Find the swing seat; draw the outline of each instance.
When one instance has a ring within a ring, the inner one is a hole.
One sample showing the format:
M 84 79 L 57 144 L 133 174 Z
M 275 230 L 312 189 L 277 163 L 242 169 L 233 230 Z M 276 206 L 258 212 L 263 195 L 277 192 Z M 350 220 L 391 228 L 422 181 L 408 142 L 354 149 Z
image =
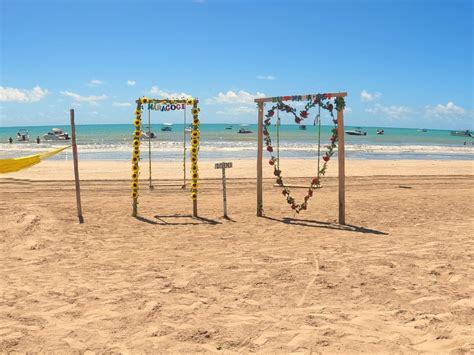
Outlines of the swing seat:
M 286 184 L 283 186 L 290 188 L 303 188 L 307 189 L 310 187 L 307 185 L 298 185 Z M 282 185 L 276 184 L 274 184 L 273 187 L 282 187 Z M 316 189 L 320 189 L 323 187 L 321 186 L 317 186 Z

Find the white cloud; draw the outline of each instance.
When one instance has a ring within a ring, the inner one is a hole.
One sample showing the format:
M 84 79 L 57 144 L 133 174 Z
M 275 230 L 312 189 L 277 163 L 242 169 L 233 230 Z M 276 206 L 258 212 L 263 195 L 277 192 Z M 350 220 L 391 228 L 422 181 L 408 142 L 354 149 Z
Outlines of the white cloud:
M 383 115 L 386 117 L 394 119 L 399 119 L 401 118 L 412 111 L 409 107 L 403 106 L 394 106 L 396 105 L 388 106 L 383 106 L 377 103 L 374 107 L 365 109 L 365 111 L 369 113 Z
M 426 106 L 425 109 L 425 115 L 428 116 L 441 117 L 454 116 L 458 116 L 463 115 L 467 112 L 466 111 L 463 107 L 458 106 L 453 102 L 449 101 L 446 105 L 439 104 L 435 106 Z
M 9 102 L 36 102 L 41 100 L 45 96 L 49 93 L 47 89 L 43 89 L 39 86 L 35 86 L 30 90 L 23 90 L 15 88 L 7 87 L 0 86 L 0 101 Z
M 115 102 L 114 101 L 113 106 L 126 107 L 132 106 L 131 105 L 131 103 L 127 102 Z
M 158 86 L 151 86 L 153 87 L 149 90 L 149 94 L 158 96 L 160 98 L 185 98 L 192 97 L 192 96 L 188 94 L 183 92 L 179 93 L 175 92 L 168 92 L 159 88 Z
M 127 85 L 130 86 L 134 86 L 136 85 L 136 81 L 134 80 L 127 80 Z
M 276 78 L 275 76 L 269 75 L 259 75 L 258 74 L 257 79 L 262 80 L 275 80 Z
M 217 115 L 227 115 L 234 116 L 248 114 L 254 114 L 256 111 L 256 107 L 240 106 L 238 107 L 229 108 L 225 110 L 221 110 L 216 112 Z
M 100 80 L 94 79 L 92 80 L 88 83 L 88 86 L 98 86 L 104 84 L 104 82 Z
M 228 91 L 226 94 L 221 92 L 216 96 L 210 99 L 207 99 L 206 102 L 208 104 L 217 104 L 215 103 L 224 104 L 254 104 L 254 98 L 265 97 L 266 94 L 258 92 L 254 94 L 244 91 L 240 91 L 236 92 L 232 91 Z
M 77 102 L 87 102 L 91 104 L 96 104 L 98 100 L 99 101 L 106 99 L 107 97 L 106 95 L 94 96 L 96 95 L 87 96 L 83 96 L 76 93 L 71 92 L 67 91 L 61 91 L 60 93 L 65 96 L 71 97 Z
M 368 102 L 376 100 L 376 99 L 380 98 L 381 94 L 381 93 L 378 92 L 370 93 L 364 89 L 361 93 L 360 96 L 361 101 L 366 102 Z
M 352 108 L 350 107 L 345 107 L 344 109 L 344 113 L 351 113 L 352 112 Z

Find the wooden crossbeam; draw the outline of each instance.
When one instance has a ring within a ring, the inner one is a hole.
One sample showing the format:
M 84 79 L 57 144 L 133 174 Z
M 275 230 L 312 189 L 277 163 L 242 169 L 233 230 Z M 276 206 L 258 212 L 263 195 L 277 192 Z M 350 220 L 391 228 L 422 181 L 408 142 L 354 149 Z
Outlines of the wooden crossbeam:
M 317 95 L 328 95 L 332 97 L 346 97 L 348 93 L 344 92 L 340 92 L 338 93 L 328 93 L 314 94 L 298 95 L 294 95 L 284 96 L 274 97 L 258 98 L 254 99 L 254 102 L 258 103 L 267 102 L 272 102 L 280 99 L 283 101 L 300 101 L 292 98 L 297 97 L 301 97 L 301 101 L 307 100 Z
M 307 185 L 297 185 L 285 184 L 284 186 L 290 188 L 302 188 L 309 189 L 309 186 Z M 283 186 L 278 184 L 275 184 L 272 186 L 277 187 L 283 187 Z M 317 186 L 316 189 L 320 189 L 322 188 L 321 186 Z

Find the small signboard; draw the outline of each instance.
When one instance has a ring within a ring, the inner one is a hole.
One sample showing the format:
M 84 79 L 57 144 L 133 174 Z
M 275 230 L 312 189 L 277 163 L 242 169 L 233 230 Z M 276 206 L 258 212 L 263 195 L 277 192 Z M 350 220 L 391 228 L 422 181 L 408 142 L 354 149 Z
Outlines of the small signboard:
M 223 193 L 223 199 L 224 217 L 228 219 L 227 210 L 227 202 L 226 183 L 226 178 L 225 169 L 228 168 L 232 168 L 232 162 L 223 162 L 221 163 L 216 163 L 215 165 L 215 169 L 222 169 L 222 173 Z
M 216 163 L 215 165 L 215 169 L 232 168 L 233 166 L 232 167 L 232 162 L 224 162 L 220 163 Z

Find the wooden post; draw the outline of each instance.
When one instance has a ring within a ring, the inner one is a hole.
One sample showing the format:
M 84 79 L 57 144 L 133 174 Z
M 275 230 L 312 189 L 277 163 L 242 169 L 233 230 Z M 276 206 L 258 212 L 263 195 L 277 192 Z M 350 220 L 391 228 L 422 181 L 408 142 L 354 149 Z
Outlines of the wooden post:
M 193 217 L 198 217 L 198 210 L 197 199 L 195 200 L 193 200 Z
M 257 145 L 258 143 L 257 150 L 257 216 L 261 217 L 263 214 L 263 180 L 262 169 L 263 147 L 263 126 L 264 106 L 264 102 L 258 102 L 258 130 Z
M 343 110 L 337 111 L 338 133 L 338 176 L 339 198 L 338 204 L 339 218 L 339 224 L 344 225 L 345 223 L 345 156 L 344 133 L 344 117 Z
M 77 211 L 78 218 L 80 224 L 84 223 L 82 212 L 81 200 L 80 189 L 80 184 L 78 164 L 78 158 L 76 140 L 76 136 L 74 116 L 74 109 L 70 109 L 70 119 L 72 138 L 73 163 L 74 168 L 75 182 L 76 197 Z

